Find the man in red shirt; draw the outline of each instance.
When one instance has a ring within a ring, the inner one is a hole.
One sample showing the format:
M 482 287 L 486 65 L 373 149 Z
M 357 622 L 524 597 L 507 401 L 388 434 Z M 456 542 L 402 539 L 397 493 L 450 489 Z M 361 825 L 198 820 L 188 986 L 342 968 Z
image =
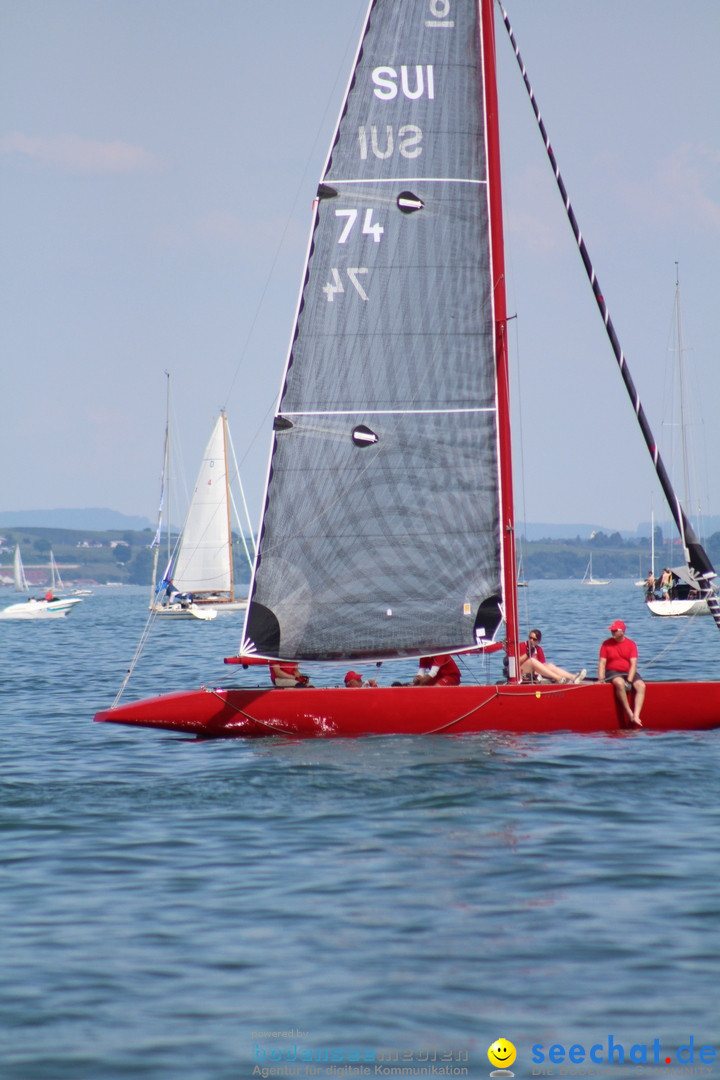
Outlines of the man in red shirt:
M 414 680 L 414 685 L 458 686 L 461 680 L 460 670 L 450 654 L 429 657 L 420 658 L 419 665 L 420 669 Z
M 604 641 L 600 648 L 598 667 L 598 681 L 610 681 L 629 725 L 637 727 L 642 727 L 640 715 L 645 695 L 645 683 L 637 674 L 638 652 L 635 642 L 625 636 L 626 626 L 622 620 L 616 620 L 609 628 L 612 636 Z M 634 693 L 634 708 L 630 707 L 627 694 L 631 689 Z
M 281 688 L 294 687 L 301 687 L 309 685 L 309 677 L 300 673 L 298 664 L 294 662 L 271 661 L 269 665 L 269 670 L 271 679 L 275 687 Z

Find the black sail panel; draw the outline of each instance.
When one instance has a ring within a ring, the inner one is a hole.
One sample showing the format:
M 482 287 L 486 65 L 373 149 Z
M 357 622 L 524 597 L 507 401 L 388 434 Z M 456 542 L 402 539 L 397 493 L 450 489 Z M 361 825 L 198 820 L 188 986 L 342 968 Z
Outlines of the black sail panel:
M 478 11 L 475 4 L 458 0 L 376 0 L 371 9 L 345 105 L 319 192 L 299 313 L 275 426 L 273 454 L 243 650 L 298 659 L 385 657 L 460 650 L 494 634 L 499 622 L 500 571 L 495 364 Z

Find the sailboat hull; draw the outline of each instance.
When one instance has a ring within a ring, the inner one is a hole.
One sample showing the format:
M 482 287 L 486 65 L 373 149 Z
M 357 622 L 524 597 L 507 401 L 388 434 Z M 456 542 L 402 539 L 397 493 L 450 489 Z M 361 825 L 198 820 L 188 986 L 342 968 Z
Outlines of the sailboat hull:
M 165 605 L 159 605 L 154 609 L 156 616 L 166 619 L 173 619 L 209 621 L 215 618 L 218 612 L 213 608 L 209 608 L 201 607 L 193 603 L 184 604 L 176 603 L 170 603 Z
M 678 617 L 687 616 L 710 615 L 710 610 L 706 601 L 702 599 L 692 600 L 688 599 L 682 600 L 664 599 L 647 601 L 647 606 L 652 615 L 663 617 Z
M 569 731 L 585 734 L 613 733 L 626 729 L 610 685 L 592 683 L 580 685 L 493 685 L 458 687 L 316 688 L 291 689 L 261 688 L 207 688 L 148 699 L 97 713 L 95 721 L 161 729 L 209 738 L 253 738 L 275 736 L 298 738 L 351 738 L 376 735 L 465 735 L 491 731 L 523 734 Z M 649 684 L 642 716 L 645 731 L 698 731 L 720 727 L 720 682 L 700 683 L 672 682 Z

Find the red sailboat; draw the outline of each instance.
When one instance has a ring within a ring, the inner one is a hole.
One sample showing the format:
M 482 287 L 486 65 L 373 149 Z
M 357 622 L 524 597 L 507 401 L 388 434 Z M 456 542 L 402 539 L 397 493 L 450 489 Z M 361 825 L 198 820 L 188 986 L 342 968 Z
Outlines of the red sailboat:
M 270 687 L 201 688 L 114 707 L 97 714 L 96 720 L 186 732 L 205 737 L 349 737 L 384 734 L 464 734 L 480 732 L 617 731 L 624 724 L 610 684 L 524 684 L 520 678 L 498 118 L 493 0 L 372 0 L 338 124 L 314 205 L 309 251 L 274 429 L 263 519 L 239 661 L 336 661 L 348 664 L 473 651 L 507 640 L 509 681 L 498 685 L 285 689 Z M 720 610 L 709 585 L 715 573 L 672 491 L 625 362 L 537 110 L 546 146 L 615 355 L 696 575 L 720 627 Z M 701 730 L 720 726 L 720 682 L 651 684 L 642 716 L 646 730 Z

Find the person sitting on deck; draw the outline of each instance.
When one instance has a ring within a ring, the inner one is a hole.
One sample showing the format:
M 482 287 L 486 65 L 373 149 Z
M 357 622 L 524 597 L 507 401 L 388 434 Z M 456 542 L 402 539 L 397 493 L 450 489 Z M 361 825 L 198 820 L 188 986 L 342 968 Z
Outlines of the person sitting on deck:
M 640 715 L 644 700 L 646 687 L 644 682 L 637 673 L 638 651 L 635 642 L 625 636 L 626 624 L 621 620 L 615 620 L 609 628 L 612 636 L 604 641 L 600 648 L 598 664 L 598 680 L 611 682 L 614 688 L 616 698 L 628 723 L 635 727 L 642 727 Z M 630 707 L 627 693 L 634 690 L 634 708 Z
M 579 683 L 583 681 L 587 673 L 585 668 L 577 673 L 571 673 L 552 663 L 547 662 L 541 645 L 542 635 L 540 629 L 532 629 L 529 634 L 528 641 L 520 643 L 518 659 L 520 666 L 520 671 L 524 681 L 538 681 L 542 679 L 558 683 Z
M 370 679 L 363 681 L 362 675 L 354 671 L 348 671 L 345 676 L 344 681 L 345 688 L 373 687 L 377 687 L 377 683 L 375 679 Z
M 306 687 L 310 685 L 309 676 L 300 673 L 298 664 L 295 662 L 286 662 L 276 661 L 270 663 L 269 667 L 271 679 L 275 687 L 279 688 L 296 687 Z
M 460 685 L 461 677 L 460 670 L 451 655 L 440 655 L 421 658 L 419 662 L 419 670 L 413 681 L 413 685 L 452 686 Z

